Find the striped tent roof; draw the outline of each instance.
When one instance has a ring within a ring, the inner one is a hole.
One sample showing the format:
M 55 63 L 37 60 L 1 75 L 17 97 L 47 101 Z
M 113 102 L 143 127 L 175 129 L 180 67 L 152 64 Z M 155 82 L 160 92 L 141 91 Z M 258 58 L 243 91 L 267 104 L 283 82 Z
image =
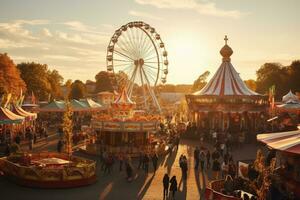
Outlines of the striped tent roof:
M 234 68 L 230 61 L 230 56 L 231 56 L 233 52 L 231 48 L 227 45 L 227 37 L 225 37 L 225 43 L 224 47 L 220 50 L 220 53 L 223 57 L 223 61 L 219 68 L 212 78 L 211 79 L 206 85 L 206 86 L 199 91 L 195 92 L 194 95 L 216 95 L 220 96 L 229 95 L 259 95 L 259 94 L 249 89 L 240 77 L 239 74 Z
M 25 117 L 25 119 L 31 120 L 35 120 L 37 118 L 37 114 L 35 113 L 31 113 L 26 111 L 22 108 L 19 106 L 13 106 L 12 112 L 16 113 L 18 115 Z
M 257 135 L 257 140 L 263 143 L 264 143 L 271 148 L 274 149 L 290 153 L 299 154 L 300 154 L 300 130 L 296 130 L 296 131 L 283 132 L 275 133 L 261 134 Z
M 24 117 L 17 115 L 12 112 L 6 108 L 0 107 L 0 124 L 19 124 L 23 122 L 24 121 Z
M 103 106 L 89 98 L 85 99 L 80 100 L 81 104 L 82 103 L 87 107 L 93 110 L 100 110 L 104 109 L 101 107 Z

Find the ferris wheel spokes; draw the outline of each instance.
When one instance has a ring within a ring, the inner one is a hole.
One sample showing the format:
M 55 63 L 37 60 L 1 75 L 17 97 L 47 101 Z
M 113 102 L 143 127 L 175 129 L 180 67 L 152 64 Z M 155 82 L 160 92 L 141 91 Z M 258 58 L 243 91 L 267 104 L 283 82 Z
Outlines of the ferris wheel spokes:
M 165 83 L 166 79 L 168 63 L 167 56 L 164 43 L 162 41 L 160 36 L 152 26 L 139 21 L 137 22 L 131 22 L 118 28 L 112 37 L 107 50 L 107 68 L 109 72 L 116 73 L 120 73 L 119 75 L 114 77 L 118 79 L 117 84 L 121 83 L 128 88 L 127 89 L 129 95 L 137 104 L 137 106 L 141 105 L 148 110 L 155 108 L 160 112 L 160 107 L 156 98 L 155 92 L 155 88 L 159 80 Z

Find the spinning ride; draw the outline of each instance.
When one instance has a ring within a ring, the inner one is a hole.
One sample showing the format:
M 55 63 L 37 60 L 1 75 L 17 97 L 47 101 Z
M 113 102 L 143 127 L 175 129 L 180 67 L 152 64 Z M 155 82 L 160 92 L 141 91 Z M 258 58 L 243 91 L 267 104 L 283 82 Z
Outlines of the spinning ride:
M 112 73 L 123 73 L 123 78 L 115 80 L 121 89 L 125 86 L 127 89 L 129 97 L 133 99 L 136 103 L 138 108 L 143 106 L 144 109 L 148 110 L 161 111 L 161 109 L 155 94 L 155 90 L 158 83 L 165 83 L 168 72 L 168 60 L 167 58 L 168 54 L 166 50 L 165 45 L 160 36 L 156 31 L 155 28 L 141 21 L 137 21 L 133 22 L 130 22 L 116 30 L 111 39 L 107 48 L 107 70 Z
M 93 115 L 92 123 L 92 127 L 96 132 L 96 139 L 95 143 L 89 144 L 86 147 L 86 152 L 92 154 L 98 154 L 102 152 L 105 152 L 117 155 L 121 153 L 133 156 L 138 156 L 140 152 L 151 152 L 155 150 L 155 144 L 153 143 L 154 139 L 150 134 L 157 131 L 160 119 L 160 115 L 149 114 L 143 111 L 134 110 L 136 105 L 135 102 L 131 101 L 127 94 L 126 89 L 123 89 L 119 96 L 112 105 L 107 114 L 97 114 Z

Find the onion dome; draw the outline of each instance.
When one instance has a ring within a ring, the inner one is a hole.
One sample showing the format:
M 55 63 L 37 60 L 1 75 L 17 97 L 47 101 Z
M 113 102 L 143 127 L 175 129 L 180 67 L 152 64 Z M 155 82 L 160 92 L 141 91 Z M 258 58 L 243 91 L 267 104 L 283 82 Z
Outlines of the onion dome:
M 297 95 L 293 94 L 291 90 L 290 90 L 287 94 L 282 97 L 282 102 L 287 103 L 299 103 L 299 99 Z
M 225 44 L 220 51 L 221 56 L 222 54 L 223 60 L 224 61 L 230 61 L 230 57 L 233 53 L 233 51 L 230 46 L 227 45 L 227 40 L 228 42 L 227 34 L 224 39 L 225 40 Z
M 235 95 L 249 96 L 256 95 L 260 95 L 250 89 L 249 89 L 242 79 L 240 78 L 239 74 L 235 69 L 231 63 L 230 60 L 230 56 L 231 56 L 233 52 L 231 48 L 227 45 L 227 41 L 228 39 L 226 35 L 224 39 L 225 41 L 225 45 L 220 51 L 220 53 L 223 57 L 223 61 L 222 63 L 214 75 L 210 80 L 201 90 L 194 93 L 194 95 L 214 95 L 218 96 Z

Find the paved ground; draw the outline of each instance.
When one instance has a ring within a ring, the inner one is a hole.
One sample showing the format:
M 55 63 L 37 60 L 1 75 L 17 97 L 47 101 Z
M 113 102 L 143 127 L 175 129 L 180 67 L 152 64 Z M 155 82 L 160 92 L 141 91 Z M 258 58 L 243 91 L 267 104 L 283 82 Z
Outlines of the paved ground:
M 176 175 L 179 186 L 179 190 L 176 195 L 176 199 L 184 200 L 185 199 L 191 200 L 195 199 L 199 200 L 205 186 L 211 176 L 210 172 L 201 173 L 193 169 L 194 164 L 193 155 L 194 147 L 198 145 L 196 141 L 182 140 L 179 147 L 178 151 L 174 151 L 171 156 L 161 157 L 159 168 L 156 173 L 153 173 L 151 164 L 149 174 L 145 174 L 141 169 L 137 171 L 138 177 L 133 181 L 129 183 L 125 178 L 125 171 L 121 172 L 117 170 L 118 166 L 114 166 L 114 172 L 110 175 L 102 173 L 97 165 L 98 180 L 95 184 L 84 187 L 69 189 L 36 189 L 19 186 L 8 180 L 3 177 L 0 177 L 0 188 L 1 200 L 11 199 L 14 200 L 49 200 L 75 200 L 79 199 L 90 200 L 100 200 L 104 199 L 113 200 L 117 199 L 132 200 L 136 199 L 157 200 L 163 199 L 162 178 L 166 172 L 170 174 L 170 176 Z M 244 145 L 241 149 L 235 150 L 233 154 L 235 160 L 241 160 L 254 159 L 256 152 L 256 146 L 252 145 Z M 181 154 L 185 154 L 188 159 L 189 168 L 188 173 L 188 178 L 186 182 L 181 180 L 181 173 L 178 160 Z M 39 144 L 38 150 L 50 149 L 54 151 L 56 143 L 55 136 L 52 140 L 47 143 L 49 144 Z M 97 160 L 97 157 L 82 155 L 88 158 Z

